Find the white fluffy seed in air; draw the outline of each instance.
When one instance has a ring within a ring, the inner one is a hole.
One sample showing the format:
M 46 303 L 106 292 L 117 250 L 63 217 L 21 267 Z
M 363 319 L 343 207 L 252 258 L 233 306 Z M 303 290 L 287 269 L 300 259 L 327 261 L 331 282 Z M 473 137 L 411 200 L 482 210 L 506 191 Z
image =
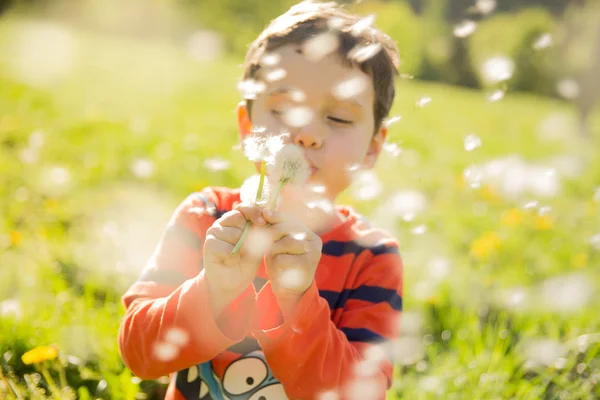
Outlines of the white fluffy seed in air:
M 339 400 L 340 398 L 336 391 L 328 391 L 326 392 L 320 393 L 318 396 L 318 400 Z
M 595 189 L 594 196 L 594 201 L 599 202 L 600 202 L 600 187 L 599 187 Z
M 341 29 L 345 22 L 344 19 L 337 17 L 332 17 L 328 19 L 327 24 L 329 29 L 334 30 Z
M 505 56 L 497 56 L 488 59 L 483 62 L 482 67 L 482 74 L 485 81 L 492 84 L 509 80 L 513 75 L 515 67 L 513 60 Z
M 361 19 L 353 25 L 353 26 L 351 31 L 352 35 L 357 36 L 361 35 L 365 30 L 371 28 L 375 20 L 375 14 L 371 14 Z
M 540 35 L 534 43 L 533 46 L 534 49 L 539 50 L 547 48 L 553 45 L 553 38 L 551 34 L 549 33 L 545 33 L 541 35 Z
M 215 157 L 213 158 L 209 158 L 204 161 L 204 166 L 208 169 L 216 172 L 226 170 L 230 167 L 230 162 L 227 160 L 221 158 Z
M 303 55 L 309 60 L 313 62 L 316 62 L 337 50 L 339 43 L 339 37 L 335 33 L 329 32 L 325 32 L 307 40 L 303 43 L 302 48 Z
M 424 107 L 430 103 L 432 99 L 428 96 L 424 96 L 417 101 L 416 104 L 419 107 Z
M 252 126 L 250 130 L 253 133 L 264 133 L 266 130 L 266 126 L 262 125 L 255 125 L 257 126 Z
M 286 77 L 288 72 L 284 69 L 282 68 L 278 68 L 267 72 L 265 76 L 265 80 L 269 82 L 274 82 L 282 79 Z
M 247 237 L 246 242 L 246 247 L 247 251 L 251 257 L 257 258 L 261 258 L 272 244 L 273 242 L 273 237 L 267 230 L 263 229 L 251 229 Z
M 398 122 L 402 119 L 402 116 L 395 116 L 388 119 L 384 122 L 385 127 L 388 127 Z
M 238 89 L 241 93 L 245 99 L 253 100 L 257 98 L 258 94 L 262 93 L 266 88 L 266 83 L 252 79 L 248 79 L 241 81 L 238 85 Z
M 290 98 L 291 99 L 296 102 L 299 103 L 303 102 L 306 100 L 306 96 L 303 91 L 302 91 L 298 89 L 294 89 L 290 91 L 289 90 L 288 94 Z
M 311 123 L 314 116 L 314 112 L 311 108 L 304 106 L 294 107 L 287 109 L 284 113 L 282 117 L 283 121 L 289 126 L 295 128 L 303 127 Z
M 412 233 L 415 235 L 420 235 L 424 234 L 427 230 L 427 226 L 425 225 L 418 225 L 412 229 Z
M 481 14 L 486 15 L 494 11 L 496 7 L 496 0 L 477 0 L 475 7 Z
M 362 63 L 376 55 L 382 48 L 381 44 L 377 43 L 370 43 L 372 44 L 364 45 L 358 44 L 352 49 L 348 52 L 348 58 L 357 62 Z
M 265 53 L 261 58 L 260 63 L 264 66 L 268 67 L 272 67 L 279 64 L 281 60 L 281 55 L 277 53 Z
M 355 179 L 352 186 L 352 192 L 355 199 L 362 200 L 370 200 L 374 199 L 381 193 L 383 189 L 382 185 L 374 172 L 369 170 L 361 171 L 356 174 Z
M 278 283 L 283 287 L 291 290 L 303 287 L 306 279 L 306 274 L 302 269 L 298 268 L 289 268 L 280 273 L 278 277 Z
M 142 179 L 146 179 L 152 177 L 155 169 L 154 164 L 151 160 L 145 159 L 140 158 L 133 161 L 131 168 L 131 172 L 137 177 Z
M 402 150 L 398 145 L 397 143 L 386 143 L 383 145 L 383 149 L 389 153 L 394 157 L 397 157 L 402 151 Z
M 180 328 L 172 328 L 167 331 L 165 336 L 165 340 L 169 343 L 182 347 L 186 345 L 189 341 L 189 334 L 184 330 Z
M 476 29 L 477 25 L 474 21 L 466 20 L 455 26 L 453 31 L 455 36 L 460 38 L 464 38 L 474 33 Z
M 470 134 L 465 137 L 464 142 L 464 146 L 465 150 L 470 152 L 479 147 L 483 144 L 482 143 L 481 139 L 476 135 L 474 134 Z
M 588 239 L 589 244 L 596 250 L 599 250 L 600 252 L 600 233 L 592 236 Z
M 338 99 L 342 100 L 351 98 L 358 95 L 366 90 L 368 86 L 368 82 L 366 78 L 357 75 L 357 76 L 351 78 L 338 84 L 333 90 L 333 95 Z
M 565 99 L 572 100 L 580 96 L 580 87 L 577 81 L 571 78 L 567 78 L 560 81 L 557 85 L 557 90 L 560 95 Z
M 314 185 L 310 187 L 310 189 L 311 191 L 318 194 L 324 194 L 326 191 L 326 187 L 323 185 Z
M 487 100 L 490 102 L 495 102 L 500 100 L 504 98 L 505 94 L 506 93 L 502 90 L 496 90 L 494 91 L 488 95 Z
M 171 361 L 177 357 L 180 351 L 178 346 L 174 344 L 167 342 L 159 342 L 155 344 L 153 351 L 156 358 L 161 361 L 166 362 Z
M 298 240 L 304 240 L 307 238 L 307 234 L 304 232 L 300 232 L 298 233 L 294 233 L 290 235 L 293 239 Z

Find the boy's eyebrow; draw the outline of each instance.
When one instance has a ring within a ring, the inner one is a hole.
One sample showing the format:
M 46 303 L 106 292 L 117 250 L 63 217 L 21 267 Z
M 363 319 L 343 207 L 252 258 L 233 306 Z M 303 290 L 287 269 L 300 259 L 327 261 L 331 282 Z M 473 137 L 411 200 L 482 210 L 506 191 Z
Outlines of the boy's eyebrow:
M 331 98 L 340 103 L 346 103 L 352 106 L 354 106 L 360 108 L 364 108 L 362 104 L 353 98 L 351 97 L 343 99 L 339 99 L 334 96 L 331 96 Z M 268 96 L 272 96 L 280 94 L 287 94 L 292 93 L 296 90 L 295 89 L 283 86 L 273 90 L 266 95 Z

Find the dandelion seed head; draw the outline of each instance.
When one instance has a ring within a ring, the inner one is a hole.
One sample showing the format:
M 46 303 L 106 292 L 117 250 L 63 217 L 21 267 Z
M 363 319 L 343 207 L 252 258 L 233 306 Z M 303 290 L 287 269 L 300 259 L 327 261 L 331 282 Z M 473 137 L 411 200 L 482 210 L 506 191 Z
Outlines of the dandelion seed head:
M 241 186 L 240 191 L 240 198 L 242 202 L 249 204 L 255 204 L 260 180 L 260 175 L 256 174 L 246 179 Z M 261 197 L 265 200 L 268 196 L 268 189 L 266 183 L 263 187 L 263 193 Z
M 300 147 L 293 144 L 286 144 L 281 149 L 273 158 L 273 162 L 269 167 L 269 177 L 272 182 L 282 182 L 285 184 L 303 184 L 308 179 L 310 172 L 309 166 L 305 158 L 303 150 Z

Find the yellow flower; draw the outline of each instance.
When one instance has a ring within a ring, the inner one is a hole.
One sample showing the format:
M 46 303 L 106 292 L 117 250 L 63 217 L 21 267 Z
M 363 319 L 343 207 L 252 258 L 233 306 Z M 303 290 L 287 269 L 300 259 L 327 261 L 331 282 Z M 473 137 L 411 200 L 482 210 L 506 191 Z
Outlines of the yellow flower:
M 550 230 L 553 228 L 554 222 L 553 218 L 551 216 L 547 215 L 538 215 L 536 219 L 534 225 L 535 229 L 540 230 Z
M 501 199 L 497 192 L 493 187 L 489 185 L 486 185 L 481 188 L 481 195 L 483 199 L 490 203 L 494 203 Z
M 520 224 L 523 220 L 524 216 L 524 214 L 520 209 L 516 208 L 512 208 L 504 212 L 501 218 L 502 223 L 503 223 L 508 226 L 516 226 Z
M 15 246 L 19 245 L 22 239 L 22 235 L 20 232 L 16 231 L 11 231 L 10 234 L 10 241 L 11 245 Z
M 579 253 L 575 255 L 574 255 L 572 259 L 572 263 L 575 268 L 583 268 L 587 266 L 588 262 L 588 255 L 585 253 Z
M 488 258 L 491 254 L 499 248 L 501 242 L 498 236 L 495 232 L 486 232 L 480 237 L 471 243 L 470 250 L 470 254 L 477 259 L 480 260 Z
M 54 347 L 50 346 L 41 346 L 27 352 L 23 354 L 22 359 L 23 363 L 28 365 L 33 364 L 37 364 L 48 360 L 52 360 L 58 358 L 58 349 Z

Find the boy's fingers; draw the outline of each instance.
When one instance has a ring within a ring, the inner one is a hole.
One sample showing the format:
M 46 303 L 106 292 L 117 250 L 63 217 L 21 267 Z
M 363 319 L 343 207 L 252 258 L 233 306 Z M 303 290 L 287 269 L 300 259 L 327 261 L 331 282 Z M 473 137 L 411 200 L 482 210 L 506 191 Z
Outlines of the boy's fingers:
M 285 216 L 285 214 L 275 210 L 271 210 L 266 208 L 262 209 L 262 213 L 261 214 L 268 223 L 272 225 L 280 223 L 290 218 Z
M 271 247 L 269 251 L 271 255 L 283 254 L 300 255 L 305 253 L 309 250 L 309 246 L 307 242 L 297 240 L 290 236 L 286 236 L 281 239 L 275 242 Z
M 220 240 L 234 245 L 238 242 L 242 234 L 242 232 L 239 228 L 235 227 L 222 226 L 214 230 L 210 233 L 215 237 Z
M 242 214 L 245 219 L 252 222 L 253 224 L 260 225 L 264 225 L 265 220 L 261 214 L 261 208 L 254 204 L 243 203 L 239 203 L 233 210 L 237 211 Z

